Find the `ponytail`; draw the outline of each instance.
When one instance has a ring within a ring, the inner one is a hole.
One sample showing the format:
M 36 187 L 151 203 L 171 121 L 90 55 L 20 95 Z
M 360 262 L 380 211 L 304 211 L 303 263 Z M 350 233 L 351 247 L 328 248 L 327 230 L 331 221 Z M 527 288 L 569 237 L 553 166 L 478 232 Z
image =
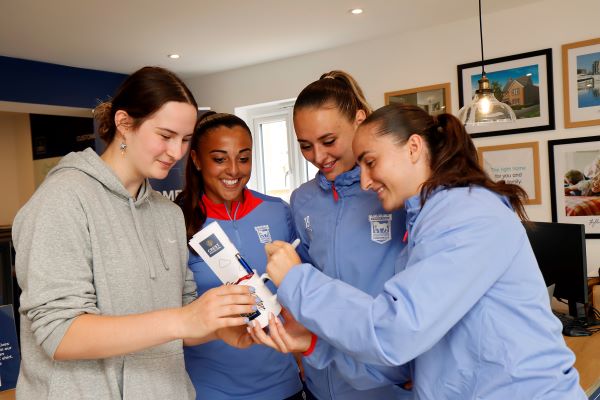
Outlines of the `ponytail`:
M 334 70 L 322 75 L 319 80 L 313 82 L 303 89 L 297 98 L 294 107 L 294 115 L 299 110 L 306 108 L 317 108 L 333 106 L 352 123 L 355 119 L 357 111 L 362 110 L 368 115 L 372 114 L 372 109 L 366 100 L 363 91 L 351 75 L 343 71 Z
M 423 184 L 421 188 L 421 201 L 423 206 L 436 188 L 441 187 L 451 188 L 456 187 L 468 187 L 474 185 L 482 186 L 502 196 L 506 196 L 517 215 L 523 220 L 528 220 L 524 207 L 524 203 L 527 199 L 527 194 L 519 185 L 508 184 L 503 181 L 494 182 L 487 174 L 479 164 L 477 150 L 469 135 L 459 120 L 451 114 L 443 114 L 433 117 L 417 106 L 400 104 L 391 104 L 377 110 L 363 122 L 363 125 L 372 124 L 378 124 L 378 135 L 392 135 L 396 143 L 401 144 L 405 143 L 412 134 L 417 134 L 425 139 L 429 151 L 431 175 Z

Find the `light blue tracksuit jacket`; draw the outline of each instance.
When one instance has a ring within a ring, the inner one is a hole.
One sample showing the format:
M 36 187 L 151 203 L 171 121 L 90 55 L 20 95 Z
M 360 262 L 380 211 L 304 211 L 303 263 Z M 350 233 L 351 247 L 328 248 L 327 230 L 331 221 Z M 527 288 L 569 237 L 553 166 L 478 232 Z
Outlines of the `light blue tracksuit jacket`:
M 375 193 L 360 190 L 360 169 L 356 167 L 351 170 L 338 176 L 333 183 L 329 181 L 319 172 L 313 180 L 304 184 L 294 191 L 291 198 L 292 215 L 301 244 L 298 249 L 302 259 L 327 275 L 347 283 L 373 297 L 383 291 L 384 283 L 394 275 L 394 261 L 404 246 L 401 240 L 405 232 L 405 211 L 390 213 L 384 211 Z M 366 391 L 360 391 L 352 387 L 340 374 L 335 365 L 331 364 L 321 369 L 316 369 L 308 365 L 304 365 L 308 389 L 320 400 L 339 399 L 350 400 L 357 399 L 382 400 L 411 398 L 410 393 L 393 384 Z M 406 381 L 399 381 L 400 385 Z
M 386 375 L 360 362 L 392 366 L 411 362 L 415 399 L 476 399 L 497 400 L 516 399 L 573 400 L 586 398 L 579 384 L 577 371 L 573 367 L 574 355 L 566 346 L 561 333 L 561 324 L 550 310 L 546 288 L 523 227 L 506 200 L 481 187 L 438 190 L 421 209 L 419 196 L 412 197 L 405 204 L 407 212 L 408 245 L 396 262 L 397 274 L 386 282 L 383 293 L 374 298 L 325 275 L 308 265 L 293 268 L 279 287 L 279 299 L 301 323 L 320 337 L 314 352 L 304 362 L 320 367 L 335 363 L 342 375 L 361 387 L 372 387 L 397 379 L 391 374 Z

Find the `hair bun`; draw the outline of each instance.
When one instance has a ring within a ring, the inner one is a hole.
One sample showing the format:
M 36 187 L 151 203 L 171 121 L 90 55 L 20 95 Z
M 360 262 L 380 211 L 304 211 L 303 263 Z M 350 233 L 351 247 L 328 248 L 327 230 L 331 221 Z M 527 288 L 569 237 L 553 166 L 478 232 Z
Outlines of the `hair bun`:
M 97 130 L 100 137 L 102 139 L 108 143 L 110 141 L 112 134 L 113 122 L 111 117 L 112 113 L 112 101 L 105 101 L 96 106 L 93 111 L 93 117 L 97 124 Z

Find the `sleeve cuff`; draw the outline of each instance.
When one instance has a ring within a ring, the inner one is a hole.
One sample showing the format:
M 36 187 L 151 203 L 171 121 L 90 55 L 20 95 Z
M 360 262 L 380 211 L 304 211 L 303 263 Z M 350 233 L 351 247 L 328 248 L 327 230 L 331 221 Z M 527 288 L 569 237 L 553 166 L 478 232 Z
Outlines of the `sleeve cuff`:
M 285 276 L 277 289 L 277 293 L 278 301 L 288 309 L 287 304 L 291 304 L 291 299 L 295 294 L 302 276 L 302 270 L 305 265 L 311 268 L 310 264 L 300 264 L 290 269 L 286 276 Z

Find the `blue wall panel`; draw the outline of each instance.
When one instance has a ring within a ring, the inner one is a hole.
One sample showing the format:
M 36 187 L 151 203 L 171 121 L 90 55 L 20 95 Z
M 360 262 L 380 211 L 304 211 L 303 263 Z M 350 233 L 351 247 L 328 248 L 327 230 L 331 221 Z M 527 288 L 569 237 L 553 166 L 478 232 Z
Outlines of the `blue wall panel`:
M 94 108 L 101 100 L 105 100 L 113 95 L 117 88 L 127 75 L 117 73 L 65 66 L 61 65 L 0 56 L 0 100 L 4 101 L 86 108 Z

